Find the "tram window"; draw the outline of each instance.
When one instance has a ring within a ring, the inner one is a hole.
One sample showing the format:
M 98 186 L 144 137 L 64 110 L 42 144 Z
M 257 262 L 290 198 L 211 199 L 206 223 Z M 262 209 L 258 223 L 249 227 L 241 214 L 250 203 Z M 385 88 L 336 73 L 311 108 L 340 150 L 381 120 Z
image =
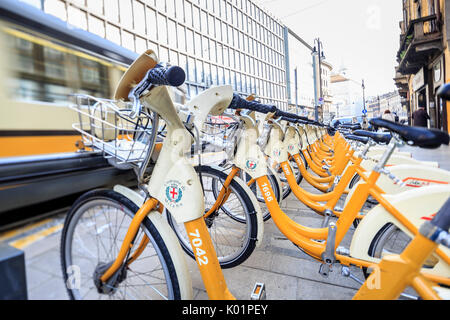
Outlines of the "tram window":
M 9 65 L 12 78 L 9 82 L 12 98 L 21 100 L 38 101 L 53 103 L 69 103 L 68 94 L 84 92 L 101 97 L 110 97 L 109 73 L 111 69 L 119 70 L 109 63 L 104 63 L 96 58 L 85 58 L 79 53 L 63 46 L 51 43 L 33 36 L 24 36 L 24 38 L 15 35 L 7 34 L 6 38 L 13 61 Z

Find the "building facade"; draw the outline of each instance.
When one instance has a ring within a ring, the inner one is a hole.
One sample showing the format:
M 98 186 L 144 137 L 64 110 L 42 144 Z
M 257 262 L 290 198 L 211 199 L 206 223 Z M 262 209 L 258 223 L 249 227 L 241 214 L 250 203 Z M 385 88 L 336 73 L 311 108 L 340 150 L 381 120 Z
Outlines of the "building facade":
M 231 84 L 236 92 L 243 94 L 255 93 L 262 102 L 274 104 L 283 109 L 287 109 L 286 66 L 286 29 L 280 21 L 250 0 L 146 0 L 25 0 L 30 3 L 74 26 L 96 34 L 140 54 L 148 48 L 156 52 L 161 61 L 167 61 L 186 68 L 188 95 L 193 96 L 212 85 Z
M 313 119 L 314 117 L 315 103 L 315 93 L 314 70 L 312 56 L 313 48 L 296 34 L 292 30 L 288 29 L 287 47 L 288 56 L 287 89 L 287 95 L 290 112 L 296 113 L 302 116 L 307 116 Z
M 326 61 L 321 61 L 321 70 L 322 76 L 321 74 L 322 97 L 323 101 L 322 108 L 322 118 L 324 122 L 328 122 L 332 120 L 332 116 L 331 112 L 333 100 L 333 98 L 330 87 L 331 83 L 331 76 L 333 69 L 332 65 Z
M 449 81 L 450 75 L 450 57 L 448 48 L 449 30 L 448 20 L 450 7 L 450 0 L 403 0 L 403 20 L 399 22 L 400 30 L 400 44 L 397 56 L 397 63 L 395 81 L 407 112 L 409 121 L 411 124 L 411 115 L 419 107 L 418 98 L 422 94 L 425 98 L 425 107 L 431 118 L 428 123 L 429 128 L 436 128 L 447 131 L 449 130 L 449 114 L 447 105 L 437 97 L 437 92 L 442 84 Z
M 381 117 L 386 110 L 388 110 L 392 113 L 398 116 L 398 121 L 407 121 L 407 111 L 403 99 L 400 95 L 398 91 L 395 91 L 380 95 L 374 97 L 369 97 L 366 102 L 367 109 L 369 118 Z
M 330 116 L 334 118 L 353 117 L 362 116 L 362 111 L 364 107 L 362 83 L 352 79 L 347 73 L 345 68 L 341 68 L 339 71 L 331 75 L 330 80 L 330 91 L 333 98 L 333 102 L 330 109 Z

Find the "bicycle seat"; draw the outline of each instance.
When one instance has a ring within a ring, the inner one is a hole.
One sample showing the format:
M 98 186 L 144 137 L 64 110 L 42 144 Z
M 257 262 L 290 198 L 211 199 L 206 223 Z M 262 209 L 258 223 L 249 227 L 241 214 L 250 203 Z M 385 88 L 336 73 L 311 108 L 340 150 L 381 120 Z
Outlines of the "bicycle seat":
M 402 139 L 410 145 L 418 146 L 422 148 L 433 149 L 437 148 L 443 144 L 449 145 L 449 136 L 446 132 L 435 129 L 429 129 L 421 127 L 413 127 L 400 124 L 390 121 L 378 118 L 370 119 L 370 123 L 375 126 L 385 128 L 395 133 L 399 134 Z
M 373 139 L 375 142 L 380 143 L 389 143 L 392 137 L 390 133 L 373 132 L 364 130 L 355 130 L 353 133 L 354 135 L 366 137 Z
M 361 125 L 360 123 L 348 124 L 345 123 L 343 124 L 338 125 L 342 128 L 344 128 L 354 130 L 362 129 Z
M 347 134 L 343 136 L 347 139 L 358 141 L 363 143 L 366 144 L 368 143 L 369 139 L 368 137 L 364 137 L 351 134 Z

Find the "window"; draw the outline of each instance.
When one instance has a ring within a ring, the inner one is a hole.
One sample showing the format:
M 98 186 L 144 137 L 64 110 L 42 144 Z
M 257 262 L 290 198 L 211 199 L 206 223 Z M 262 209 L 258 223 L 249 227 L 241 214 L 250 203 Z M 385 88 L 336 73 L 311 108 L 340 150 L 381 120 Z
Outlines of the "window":
M 190 29 L 186 29 L 186 45 L 187 53 L 190 54 L 194 54 L 194 41 L 193 37 L 194 37 L 193 33 Z
M 181 51 L 186 51 L 186 43 L 185 28 L 181 25 L 179 23 L 178 28 L 177 36 L 178 38 L 177 48 Z
M 219 19 L 215 19 L 215 37 L 218 39 L 220 39 L 221 35 L 221 21 Z
M 225 77 L 224 78 L 224 84 L 231 84 L 230 71 L 231 70 L 225 69 L 224 72 Z
M 127 28 L 132 29 L 133 27 L 133 17 L 131 4 L 130 0 L 121 0 L 119 1 L 120 7 L 120 21 L 123 26 Z
M 106 19 L 107 19 L 114 22 L 119 22 L 119 7 L 118 0 L 108 0 L 108 5 L 104 7 Z
M 201 29 L 199 29 L 206 33 L 208 29 L 208 16 L 206 12 L 205 11 L 201 11 Z
M 203 68 L 203 64 L 201 60 L 196 60 L 196 68 L 195 66 L 196 72 L 196 82 L 199 83 L 203 83 L 205 82 Z
M 210 58 L 209 42 L 208 38 L 203 36 L 202 39 L 202 50 L 201 57 L 205 58 L 206 59 L 210 59 L 209 56 Z
M 187 72 L 188 74 L 188 80 L 193 82 L 197 81 L 195 79 L 196 74 L 195 65 L 195 61 L 193 58 L 189 57 L 188 58 Z
M 187 73 L 187 58 L 184 54 L 180 54 L 179 57 L 179 66 L 185 70 Z
M 218 84 L 224 84 L 224 69 L 223 67 L 219 67 L 218 70 Z
M 213 37 L 215 36 L 215 34 L 214 29 L 215 31 L 214 20 L 215 20 L 213 16 L 212 15 L 208 15 L 208 34 Z
M 175 22 L 169 19 L 168 22 L 168 37 L 169 45 L 174 48 L 177 47 L 178 43 L 177 38 L 176 26 Z
M 64 2 L 63 2 L 59 0 L 48 0 L 44 2 L 45 10 L 45 12 L 53 15 L 65 21 L 67 20 L 67 16 L 66 9 Z M 36 7 L 41 8 L 41 1 L 36 1 Z
M 218 85 L 218 74 L 217 67 L 216 65 L 212 65 L 211 67 L 212 83 L 212 84 L 217 85 Z
M 199 33 L 195 33 L 194 37 L 194 46 L 195 54 L 200 57 L 201 57 L 203 52 L 202 52 L 201 35 Z
M 229 50 L 229 64 L 231 68 L 236 68 L 235 53 L 235 52 L 231 47 Z
M 144 52 L 148 49 L 147 44 L 147 43 L 146 39 L 140 37 L 136 37 L 136 51 L 139 55 L 140 54 Z
M 146 32 L 145 16 L 144 5 L 136 1 L 133 1 L 134 9 L 133 11 L 134 15 L 135 26 L 134 26 L 136 31 L 142 34 L 145 34 Z
M 112 25 L 108 24 L 106 26 L 106 39 L 107 39 L 119 45 L 121 45 L 120 29 Z
M 165 0 L 155 0 L 156 4 L 156 8 L 161 12 L 166 12 Z
M 158 14 L 158 41 L 163 44 L 167 44 L 168 43 L 167 24 L 167 20 L 165 16 L 161 14 Z
M 200 11 L 198 7 L 194 6 L 193 7 L 193 17 L 192 15 L 193 21 L 193 27 L 198 30 L 200 30 Z
M 134 37 L 133 34 L 130 33 L 125 31 L 122 31 L 122 46 L 132 51 L 135 51 Z
M 210 86 L 212 84 L 211 73 L 211 65 L 208 63 L 204 63 L 204 72 L 205 82 L 205 86 Z
M 224 46 L 223 49 L 223 65 L 227 67 L 231 66 L 230 65 L 229 56 L 229 48 Z
M 210 60 L 214 62 L 217 62 L 216 45 L 216 42 L 211 40 L 210 41 Z
M 185 3 L 185 7 L 184 11 L 185 15 L 185 22 L 187 26 L 191 27 L 193 26 L 192 17 L 192 5 L 190 3 L 186 2 Z
M 223 55 L 222 57 L 223 52 L 223 48 L 221 44 L 218 44 L 217 47 L 217 62 L 219 65 L 223 65 Z
M 175 17 L 175 5 L 174 0 L 166 0 L 166 8 L 168 16 Z
M 148 8 L 147 7 L 146 14 L 147 34 L 150 39 L 156 41 L 157 41 L 157 33 L 158 27 L 157 29 L 156 11 Z
M 175 7 L 176 5 L 176 16 L 179 22 L 185 22 L 184 15 L 184 8 L 183 3 L 184 5 L 184 0 L 176 0 Z
M 71 24 L 84 30 L 87 30 L 87 20 L 86 13 L 72 6 L 68 6 L 68 22 Z
M 104 5 L 103 4 L 103 0 L 87 0 L 87 7 L 93 11 L 94 12 L 101 15 L 103 14 L 103 9 Z M 54 5 L 52 4 L 51 4 L 52 6 Z
M 88 17 L 89 31 L 101 37 L 105 37 L 105 26 L 103 20 L 101 20 L 92 16 L 93 15 L 89 15 Z

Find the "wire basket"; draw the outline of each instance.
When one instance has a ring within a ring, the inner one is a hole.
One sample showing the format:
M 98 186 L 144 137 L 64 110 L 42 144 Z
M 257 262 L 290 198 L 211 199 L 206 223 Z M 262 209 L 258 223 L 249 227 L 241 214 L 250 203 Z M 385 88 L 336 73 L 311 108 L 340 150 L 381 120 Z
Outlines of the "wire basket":
M 144 111 L 139 116 L 133 119 L 129 115 L 131 112 L 131 104 L 120 101 L 96 98 L 88 95 L 79 94 L 74 96 L 76 103 L 69 107 L 77 112 L 79 121 L 71 126 L 79 132 L 80 132 L 85 146 L 97 151 L 101 151 L 105 158 L 113 158 L 113 163 L 120 165 L 125 163 L 138 165 L 144 160 L 150 147 L 149 143 L 151 135 L 152 123 L 152 117 Z
M 238 141 L 240 129 L 240 123 L 234 119 L 226 116 L 209 116 L 207 120 L 203 125 L 201 139 L 203 144 L 206 144 L 208 151 L 216 152 L 225 151 L 229 157 L 233 152 Z

